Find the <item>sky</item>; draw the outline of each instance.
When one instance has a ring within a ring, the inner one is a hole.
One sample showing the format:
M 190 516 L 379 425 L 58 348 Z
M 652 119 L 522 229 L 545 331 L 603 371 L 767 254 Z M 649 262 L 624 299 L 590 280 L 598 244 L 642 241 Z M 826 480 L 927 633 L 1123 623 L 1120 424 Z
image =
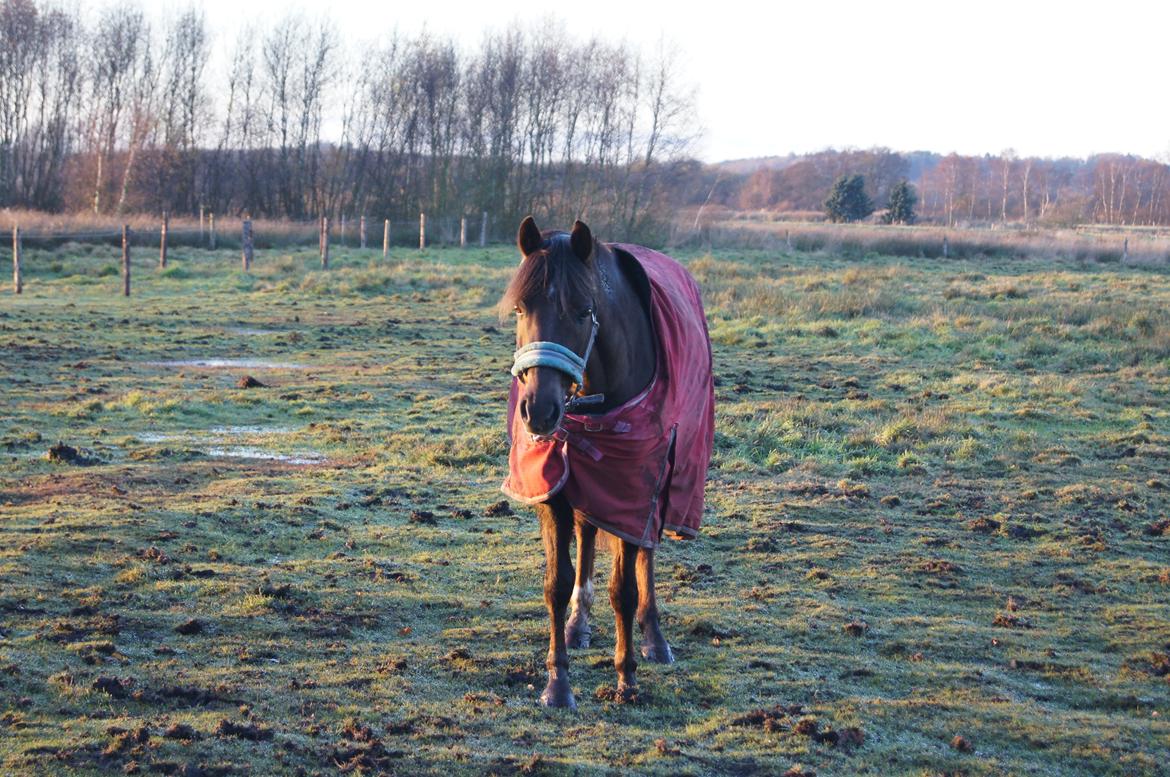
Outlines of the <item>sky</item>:
M 796 2 L 724 0 L 700 3 L 612 0 L 549 4 L 511 0 L 392 2 L 240 0 L 199 0 L 224 52 L 233 44 L 239 27 L 253 20 L 263 26 L 291 11 L 330 19 L 358 53 L 395 29 L 406 35 L 424 30 L 452 37 L 471 50 L 489 29 L 555 19 L 573 36 L 622 39 L 650 55 L 664 41 L 678 52 L 682 76 L 696 88 L 697 117 L 703 131 L 695 154 L 707 162 L 841 148 L 887 147 L 894 150 L 997 154 L 1010 148 L 1022 156 L 1060 157 L 1116 152 L 1170 160 L 1170 100 L 1161 79 L 1167 74 L 1164 35 L 1170 11 L 1157 12 L 1158 3 L 1115 0 L 1107 3 L 1070 1 L 907 2 L 903 0 Z M 161 17 L 187 5 L 189 0 L 141 0 L 152 16 Z

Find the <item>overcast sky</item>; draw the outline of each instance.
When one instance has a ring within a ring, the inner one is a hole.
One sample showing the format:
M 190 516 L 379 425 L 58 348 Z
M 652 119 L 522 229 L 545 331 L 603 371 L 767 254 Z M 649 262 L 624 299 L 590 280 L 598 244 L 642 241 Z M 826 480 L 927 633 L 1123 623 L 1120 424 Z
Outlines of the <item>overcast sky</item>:
M 1162 158 L 1170 157 L 1170 104 L 1165 83 L 1167 11 L 1154 2 L 970 2 L 878 0 L 797 3 L 730 0 L 700 3 L 602 0 L 549 4 L 511 0 L 388 2 L 240 0 L 201 0 L 222 53 L 231 47 L 238 27 L 251 20 L 263 26 L 291 11 L 331 18 L 355 52 L 396 27 L 405 34 L 424 30 L 450 35 L 471 49 L 488 29 L 553 17 L 573 35 L 624 39 L 650 54 L 663 37 L 680 51 L 685 77 L 697 87 L 698 117 L 705 130 L 697 154 L 708 161 L 850 147 L 983 154 L 1011 148 L 1022 155 L 1083 157 L 1098 152 L 1122 152 Z M 142 0 L 155 19 L 187 4 L 187 0 Z

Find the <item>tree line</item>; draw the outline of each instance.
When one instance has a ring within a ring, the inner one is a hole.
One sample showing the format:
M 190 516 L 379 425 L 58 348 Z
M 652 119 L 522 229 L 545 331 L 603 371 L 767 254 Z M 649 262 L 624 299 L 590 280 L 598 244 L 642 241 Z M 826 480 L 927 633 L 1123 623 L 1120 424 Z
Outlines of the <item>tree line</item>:
M 51 211 L 213 213 L 294 219 L 367 214 L 375 218 L 414 219 L 421 210 L 440 220 L 487 212 L 500 238 L 528 211 L 554 224 L 584 217 L 609 234 L 627 236 L 657 232 L 683 207 L 713 204 L 735 209 L 822 213 L 835 181 L 860 175 L 865 196 L 888 220 L 903 221 L 882 213 L 901 181 L 912 183 L 916 220 L 940 224 L 1039 223 L 1170 224 L 1170 166 L 1160 161 L 1115 154 L 1072 159 L 895 152 L 887 149 L 843 150 L 707 166 L 687 156 L 697 123 L 690 85 L 681 82 L 669 51 L 645 54 L 614 39 L 578 40 L 556 25 L 491 30 L 472 48 L 435 34 L 387 35 L 371 46 L 345 41 L 328 21 L 294 14 L 239 31 L 233 40 L 215 40 L 205 15 L 194 6 L 156 22 L 131 1 L 89 14 L 45 0 L 0 0 L 0 206 Z M 226 52 L 226 68 L 212 67 L 213 51 Z
M 882 149 L 829 151 L 720 166 L 704 174 L 715 190 L 711 201 L 736 210 L 821 211 L 837 180 L 854 176 L 863 178 L 866 198 L 884 208 L 899 181 L 909 180 L 917 195 L 915 214 L 918 220 L 948 225 L 1010 222 L 1061 225 L 1088 222 L 1123 225 L 1170 225 L 1170 164 L 1131 155 L 1101 154 L 1086 159 L 1021 157 L 1010 151 L 986 156 L 941 155 L 927 152 L 901 153 Z M 702 202 L 698 195 L 692 195 L 692 203 Z
M 691 89 L 678 78 L 670 51 L 645 54 L 616 40 L 576 40 L 557 26 L 507 28 L 487 33 L 470 51 L 441 36 L 388 34 L 373 46 L 353 46 L 327 21 L 293 14 L 221 43 L 229 53 L 225 77 L 217 78 L 209 64 L 215 42 L 205 14 L 191 6 L 158 25 L 133 3 L 108 6 L 89 18 L 42 0 L 0 0 L 0 206 L 50 210 L 213 212 L 296 219 L 345 214 L 395 218 L 491 214 L 493 222 L 511 224 L 532 210 L 559 224 L 581 215 L 625 234 L 652 229 L 670 214 L 695 124 Z

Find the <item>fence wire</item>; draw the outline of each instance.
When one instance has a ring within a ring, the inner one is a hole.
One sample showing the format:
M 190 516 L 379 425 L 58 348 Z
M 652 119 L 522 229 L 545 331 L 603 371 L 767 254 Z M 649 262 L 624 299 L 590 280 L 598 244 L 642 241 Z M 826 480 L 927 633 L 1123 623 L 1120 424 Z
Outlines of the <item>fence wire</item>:
M 496 242 L 498 238 L 490 221 L 485 225 L 480 214 L 469 214 L 464 225 L 460 216 L 426 217 L 425 242 L 427 246 L 452 246 L 461 244 L 461 236 L 468 247 Z M 311 246 L 319 241 L 321 223 L 316 221 L 275 222 L 253 221 L 253 241 L 257 248 L 297 245 Z M 167 227 L 167 241 L 190 245 L 193 241 L 210 248 L 213 238 L 217 248 L 231 248 L 241 246 L 243 219 L 233 218 L 228 222 L 220 221 L 212 228 L 210 222 L 203 228 L 191 226 Z M 52 243 L 121 241 L 121 227 L 108 230 L 99 229 L 56 231 L 20 229 L 20 239 L 24 242 Z M 360 218 L 329 219 L 329 239 L 332 246 L 354 248 L 360 247 Z M 419 247 L 419 219 L 389 219 L 388 243 L 393 247 Z M 386 236 L 386 219 L 367 218 L 367 250 L 380 249 Z M 145 244 L 161 238 L 162 225 L 129 228 L 129 237 L 133 244 Z

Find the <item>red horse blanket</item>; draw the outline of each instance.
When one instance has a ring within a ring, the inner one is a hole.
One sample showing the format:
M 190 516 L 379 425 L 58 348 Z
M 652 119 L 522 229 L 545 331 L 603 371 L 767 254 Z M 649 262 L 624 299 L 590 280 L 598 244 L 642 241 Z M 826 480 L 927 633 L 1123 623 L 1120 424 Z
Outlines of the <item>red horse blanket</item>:
M 651 313 L 657 348 L 655 377 L 641 395 L 602 415 L 567 415 L 554 440 L 533 440 L 516 411 L 519 384 L 513 379 L 508 410 L 510 448 L 509 473 L 501 489 L 510 497 L 529 504 L 541 502 L 560 492 L 597 527 L 643 547 L 656 548 L 663 533 L 680 539 L 697 536 L 703 509 L 705 479 L 713 447 L 714 405 L 711 347 L 698 286 L 688 272 L 672 258 L 647 248 L 625 244 L 610 245 L 635 257 L 650 281 Z

